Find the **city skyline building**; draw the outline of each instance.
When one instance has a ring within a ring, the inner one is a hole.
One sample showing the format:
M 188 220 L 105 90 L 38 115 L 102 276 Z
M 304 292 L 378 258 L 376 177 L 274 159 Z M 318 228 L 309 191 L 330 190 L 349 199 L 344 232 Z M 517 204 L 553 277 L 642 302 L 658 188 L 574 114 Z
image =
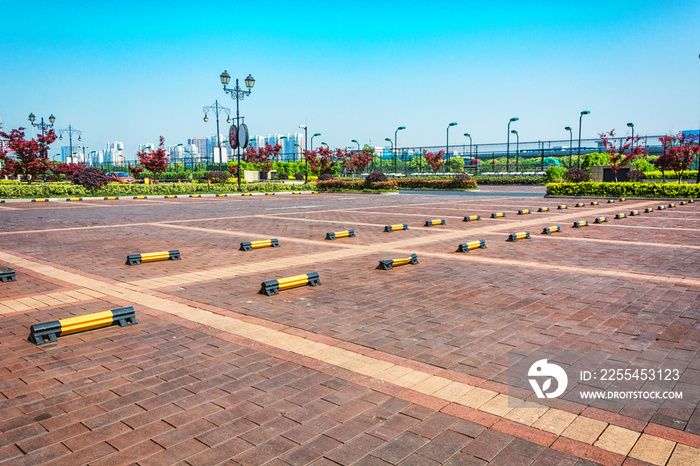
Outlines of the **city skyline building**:
M 274 134 L 269 134 L 266 136 L 254 136 L 250 138 L 249 145 L 257 149 L 263 147 L 267 144 L 269 144 L 273 146 L 279 142 L 282 147 L 280 154 L 280 161 L 292 161 L 301 160 L 303 157 L 304 137 L 303 133 L 288 133 L 285 135 L 276 133 Z M 279 139 L 284 136 L 286 139 Z M 298 143 L 298 147 L 294 145 Z

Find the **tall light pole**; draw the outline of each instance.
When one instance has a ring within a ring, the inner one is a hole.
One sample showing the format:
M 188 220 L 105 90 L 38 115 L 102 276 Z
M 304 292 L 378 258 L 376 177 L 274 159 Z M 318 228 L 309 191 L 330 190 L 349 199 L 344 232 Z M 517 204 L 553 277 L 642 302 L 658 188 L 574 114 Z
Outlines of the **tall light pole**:
M 358 147 L 358 151 L 360 151 L 360 144 L 357 140 L 353 139 L 354 140 L 350 141 L 356 143 Z
M 470 159 L 472 158 L 472 138 L 470 134 L 471 133 L 464 133 L 464 136 L 469 138 L 470 142 L 470 147 L 469 151 Z
M 307 125 L 299 125 L 299 129 L 304 129 L 304 143 L 305 148 L 304 148 L 305 170 L 305 183 L 308 183 L 308 165 L 307 152 L 308 130 Z
M 509 143 L 511 131 L 510 128 L 511 123 L 512 123 L 519 120 L 519 118 L 517 117 L 512 117 L 514 118 L 510 118 L 508 125 L 507 144 L 507 155 L 506 168 L 507 174 L 509 171 Z
M 512 129 L 511 133 L 516 135 L 516 175 L 519 169 L 519 135 L 518 131 Z
M 63 134 L 68 132 L 69 138 L 69 142 L 71 162 L 72 162 L 73 156 L 72 136 L 74 133 L 78 135 L 78 141 L 82 141 L 81 136 L 82 136 L 82 132 L 73 128 L 70 124 L 69 127 L 65 129 L 58 129 L 59 136 L 59 140 L 63 140 Z
M 239 101 L 243 100 L 245 96 L 247 96 L 251 94 L 252 87 L 254 86 L 255 80 L 250 74 L 245 79 L 245 84 L 248 89 L 247 91 L 240 88 L 238 79 L 236 79 L 236 84 L 234 88 L 230 89 L 226 87 L 230 81 L 230 76 L 226 70 L 220 75 L 220 79 L 223 86 L 224 92 L 230 94 L 232 99 L 236 99 L 236 125 L 239 132 L 240 132 L 240 128 Z M 238 164 L 238 183 L 239 189 L 241 184 L 241 157 L 240 153 L 241 143 L 240 138 L 236 136 L 236 145 Z
M 390 145 L 392 149 L 392 154 L 393 156 L 394 146 L 394 142 L 389 138 L 385 138 L 385 141 L 389 142 Z M 380 158 L 380 171 L 382 171 L 382 158 Z
M 590 114 L 590 111 L 586 110 L 580 112 L 579 124 L 578 145 L 578 149 L 577 154 L 578 156 L 577 167 L 580 168 L 581 142 L 581 132 L 582 116 Z
M 634 135 L 634 125 L 632 122 L 628 122 L 630 123 L 627 123 L 627 127 L 630 127 L 632 132 L 632 136 L 631 134 L 632 140 L 631 138 L 632 142 L 631 149 L 634 150 L 634 142 L 635 144 Z
M 311 138 L 310 143 L 311 141 L 311 151 L 313 151 L 313 138 L 319 136 L 321 136 L 321 133 L 314 133 Z
M 407 129 L 406 128 L 405 126 L 400 126 L 395 130 L 395 135 L 393 147 L 394 157 L 394 176 L 396 175 L 397 169 L 397 135 L 398 131 L 403 130 Z
M 566 126 L 564 129 L 570 133 L 570 139 L 569 158 L 569 168 L 572 168 L 572 129 L 570 126 Z
M 286 140 L 287 138 L 287 136 L 280 136 L 277 140 L 276 144 L 280 144 L 278 143 L 282 140 Z M 280 161 L 280 157 L 278 153 L 277 159 L 278 163 Z
M 228 115 L 226 121 L 229 125 L 231 122 L 230 115 L 231 111 L 230 109 L 222 106 L 218 103 L 218 100 L 215 100 L 215 104 L 211 106 L 207 106 L 203 107 L 204 116 L 203 121 L 206 122 L 208 121 L 208 112 L 213 111 L 216 117 L 217 145 L 219 149 L 219 171 L 221 171 L 221 164 L 223 159 L 222 142 L 220 137 L 219 116 L 221 111 L 223 111 Z
M 449 131 L 450 127 L 458 125 L 457 124 L 457 122 L 452 122 L 448 124 L 446 131 L 446 162 L 444 166 L 443 167 L 443 173 L 445 173 L 446 166 L 448 165 L 449 161 Z

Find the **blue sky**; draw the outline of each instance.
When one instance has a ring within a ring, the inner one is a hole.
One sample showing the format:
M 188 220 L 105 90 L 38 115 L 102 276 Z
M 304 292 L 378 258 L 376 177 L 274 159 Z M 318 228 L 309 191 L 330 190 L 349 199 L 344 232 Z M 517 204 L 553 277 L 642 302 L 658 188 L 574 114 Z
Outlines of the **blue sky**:
M 401 146 L 444 144 L 447 124 L 455 120 L 459 126 L 450 130 L 451 142 L 463 139 L 462 133 L 471 132 L 475 143 L 505 142 L 508 118 L 520 117 L 511 129 L 518 129 L 522 141 L 568 139 L 564 126 L 571 125 L 576 135 L 580 110 L 592 111 L 583 121 L 584 139 L 614 128 L 624 135 L 627 122 L 634 122 L 638 134 L 664 134 L 700 126 L 700 1 L 688 1 L 486 2 L 342 1 L 330 2 L 115 1 L 111 2 L 6 2 L 1 37 L 3 63 L 0 67 L 0 113 L 5 129 L 28 125 L 27 115 L 57 116 L 57 128 L 80 128 L 89 151 L 103 149 L 107 141 L 124 141 L 128 159 L 141 143 L 156 142 L 161 134 L 169 145 L 215 134 L 214 119 L 204 124 L 202 107 L 218 101 L 235 111 L 235 101 L 223 93 L 218 74 L 225 70 L 242 81 L 249 73 L 257 79 L 252 94 L 240 103 L 251 134 L 288 133 L 305 123 L 332 147 L 352 146 L 351 139 L 380 146 L 401 124 L 408 128 L 398 134 Z

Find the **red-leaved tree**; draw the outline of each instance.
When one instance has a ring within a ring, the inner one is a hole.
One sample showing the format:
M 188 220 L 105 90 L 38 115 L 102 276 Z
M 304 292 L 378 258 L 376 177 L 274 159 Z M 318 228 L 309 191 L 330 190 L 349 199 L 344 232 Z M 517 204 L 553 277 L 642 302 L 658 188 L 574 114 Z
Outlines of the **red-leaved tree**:
M 644 148 L 636 144 L 643 138 L 628 136 L 623 140 L 621 138 L 617 145 L 614 140 L 614 129 L 607 133 L 600 133 L 599 135 L 607 153 L 610 155 L 610 166 L 615 178 L 615 182 L 618 182 L 617 175 L 621 167 L 625 166 L 645 153 Z
M 669 169 L 673 170 L 677 174 L 679 184 L 682 180 L 683 171 L 688 170 L 700 151 L 700 147 L 695 136 L 685 134 L 680 132 L 675 136 L 664 136 L 659 138 L 664 148 L 663 154 L 653 163 L 663 171 Z
M 150 150 L 138 151 L 137 154 L 140 164 L 155 175 L 157 175 L 167 170 L 169 156 L 165 150 L 164 145 L 164 137 L 160 135 L 160 141 L 158 149 L 154 150 Z
M 0 131 L 0 137 L 7 139 L 7 147 L 14 153 L 16 158 L 12 158 L 5 152 L 0 152 L 0 161 L 3 167 L 0 171 L 0 175 L 9 175 L 22 176 L 30 183 L 51 168 L 52 165 L 47 156 L 49 145 L 56 140 L 56 135 L 54 131 L 50 130 L 42 135 L 37 135 L 36 139 L 26 140 L 25 137 L 24 128 L 19 128 L 7 133 Z
M 84 163 L 54 163 L 51 168 L 52 172 L 57 175 L 61 174 L 65 175 L 69 177 L 73 176 L 76 172 L 86 167 L 85 166 Z
M 325 174 L 332 174 L 337 166 L 344 158 L 344 152 L 340 149 L 336 149 L 335 154 L 328 148 L 323 146 L 314 151 L 307 151 L 305 157 L 311 171 L 318 176 Z
M 443 158 L 445 151 L 441 150 L 435 153 L 426 151 L 428 150 L 423 150 L 424 157 L 426 161 L 430 166 L 435 174 L 444 165 L 445 161 Z
M 353 179 L 356 173 L 362 173 L 369 165 L 372 161 L 374 156 L 374 150 L 371 146 L 366 146 L 358 152 L 356 150 L 349 153 L 345 152 L 345 156 L 342 160 L 342 164 L 352 173 Z
M 270 171 L 272 167 L 273 159 L 278 159 L 282 146 L 279 144 L 271 145 L 266 143 L 265 147 L 257 149 L 251 146 L 249 146 L 243 155 L 243 159 L 245 162 L 258 164 L 261 171 L 266 173 Z
M 133 166 L 129 166 L 128 168 L 130 172 L 134 178 L 138 178 L 140 174 L 144 172 L 144 167 L 143 167 L 137 165 Z

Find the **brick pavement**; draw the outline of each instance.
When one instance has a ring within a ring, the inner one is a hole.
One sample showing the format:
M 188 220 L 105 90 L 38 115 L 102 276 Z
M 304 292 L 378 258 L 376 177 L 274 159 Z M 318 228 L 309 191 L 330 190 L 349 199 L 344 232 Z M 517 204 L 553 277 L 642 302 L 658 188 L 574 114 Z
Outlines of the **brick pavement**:
M 259 464 L 269 461 L 283 464 L 582 464 L 589 460 L 603 464 L 691 464 L 698 459 L 700 415 L 692 403 L 681 407 L 606 405 L 602 409 L 582 406 L 563 399 L 542 401 L 507 378 L 507 353 L 543 351 L 556 361 L 570 351 L 629 352 L 628 363 L 672 361 L 683 370 L 678 389 L 698 393 L 698 308 L 700 284 L 697 262 L 698 203 L 582 229 L 570 229 L 572 222 L 660 204 L 641 200 L 574 209 L 572 200 L 505 197 L 323 195 L 316 196 L 30 204 L 0 206 L 3 223 L 0 263 L 17 269 L 18 281 L 0 286 L 0 347 L 6 357 L 0 373 L 0 462 L 120 463 Z M 140 324 L 130 328 L 108 328 L 64 337 L 38 348 L 26 341 L 30 324 L 124 306 L 135 305 Z M 272 298 L 255 294 L 262 280 L 312 271 L 320 272 L 322 287 L 290 290 Z M 132 267 L 123 265 L 127 253 L 178 248 L 184 259 Z M 403 256 L 417 252 L 421 263 L 387 272 L 373 270 L 378 260 Z M 247 253 L 236 251 L 239 241 L 279 237 L 283 247 Z M 457 243 L 484 238 L 489 249 L 455 254 Z M 325 232 L 354 228 L 359 238 L 324 241 Z M 534 235 L 530 242 L 506 243 L 507 234 L 528 228 Z M 382 233 L 383 224 L 410 223 L 409 231 Z M 519 217 L 516 210 L 547 205 L 553 210 Z M 538 235 L 549 224 L 561 224 L 564 231 L 552 237 Z M 446 218 L 446 226 L 423 227 L 424 220 Z M 481 214 L 481 222 L 460 222 L 467 214 Z M 494 211 L 507 211 L 506 219 L 486 219 Z

